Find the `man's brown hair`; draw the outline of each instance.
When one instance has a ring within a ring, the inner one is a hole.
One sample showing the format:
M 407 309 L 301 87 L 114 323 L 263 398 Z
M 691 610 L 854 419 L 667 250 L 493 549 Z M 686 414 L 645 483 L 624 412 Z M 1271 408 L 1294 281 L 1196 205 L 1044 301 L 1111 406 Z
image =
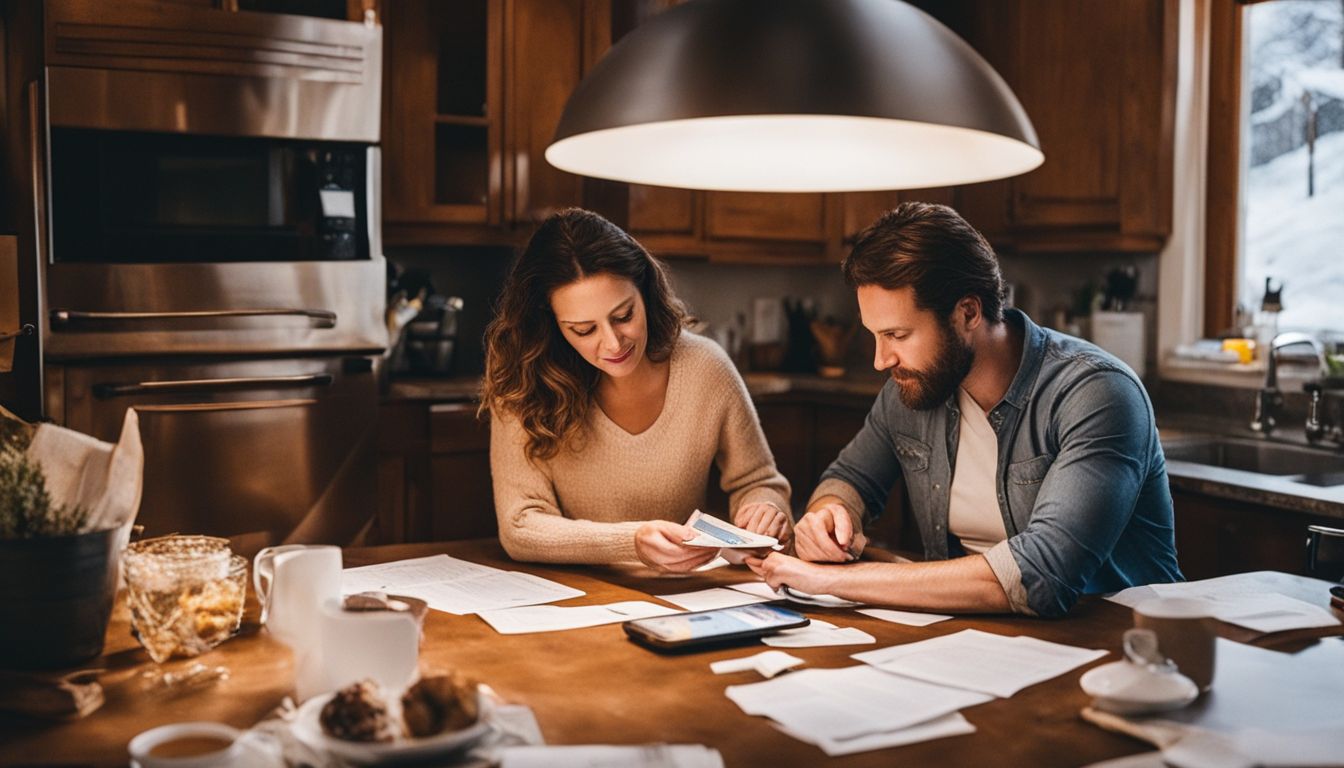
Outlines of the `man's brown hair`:
M 912 286 L 918 308 L 934 311 L 940 318 L 947 319 L 960 300 L 968 296 L 978 297 L 984 318 L 994 324 L 1002 322 L 1004 293 L 1002 274 L 993 250 L 983 236 L 949 206 L 919 202 L 905 202 L 885 214 L 858 235 L 854 246 L 842 265 L 845 280 L 852 288 L 874 285 L 890 290 Z

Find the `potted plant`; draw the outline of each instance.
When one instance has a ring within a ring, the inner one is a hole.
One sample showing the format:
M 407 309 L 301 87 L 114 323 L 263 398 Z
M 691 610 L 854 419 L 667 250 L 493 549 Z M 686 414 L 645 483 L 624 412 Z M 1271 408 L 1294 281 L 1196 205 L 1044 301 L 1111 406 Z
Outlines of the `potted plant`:
M 52 501 L 42 467 L 26 453 L 34 428 L 16 419 L 0 417 L 0 666 L 23 669 L 68 667 L 100 655 L 117 587 L 119 528 L 85 531 L 89 513 L 86 507 Z

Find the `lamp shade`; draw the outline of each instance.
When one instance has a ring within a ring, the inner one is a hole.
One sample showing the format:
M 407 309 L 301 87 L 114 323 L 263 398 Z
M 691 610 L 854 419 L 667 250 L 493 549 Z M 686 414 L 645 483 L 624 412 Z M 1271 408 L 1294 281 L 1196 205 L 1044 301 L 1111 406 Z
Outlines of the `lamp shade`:
M 1006 82 L 968 44 L 926 13 L 898 0 L 692 0 L 655 16 L 621 39 L 580 83 L 569 99 L 545 158 L 555 167 L 577 174 L 636 183 L 697 189 L 775 192 L 849 191 L 933 187 L 1003 178 L 1032 170 L 1044 161 L 1033 126 Z

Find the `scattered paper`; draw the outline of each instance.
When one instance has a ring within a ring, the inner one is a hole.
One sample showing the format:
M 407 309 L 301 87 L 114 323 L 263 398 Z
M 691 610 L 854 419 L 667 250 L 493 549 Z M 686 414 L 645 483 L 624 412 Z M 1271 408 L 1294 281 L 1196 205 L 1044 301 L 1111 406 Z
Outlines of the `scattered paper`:
M 861 608 L 857 612 L 871 617 L 890 622 L 911 626 L 922 627 L 954 618 L 947 615 L 887 609 Z
M 977 729 L 958 712 L 902 729 L 856 737 L 851 739 L 838 739 L 800 732 L 777 725 L 780 731 L 799 740 L 814 744 L 831 757 L 900 746 L 952 736 L 973 733 Z
M 1317 766 L 1340 766 L 1344 753 L 1344 728 L 1285 731 L 1272 731 L 1261 729 L 1248 729 L 1229 734 L 1216 734 L 1204 731 L 1196 731 L 1163 750 L 1163 758 L 1172 765 L 1182 768 L 1204 768 L 1208 766 L 1292 766 L 1296 767 Z
M 709 588 L 690 592 L 655 596 L 659 599 L 673 604 L 690 611 L 699 611 L 765 602 L 770 599 L 751 595 L 731 589 L 719 588 Z
M 531 574 L 503 570 L 442 555 L 426 557 L 347 569 L 342 574 L 342 594 L 376 591 L 412 596 L 425 600 L 432 609 L 460 615 L 495 609 L 535 605 L 582 596 L 584 592 Z
M 695 537 L 682 543 L 690 546 L 737 549 L 773 549 L 777 550 L 781 548 L 778 539 L 753 533 L 712 516 L 703 513 L 696 509 L 686 524 L 699 533 Z
M 849 627 L 841 628 L 824 620 L 812 619 L 808 626 L 782 631 L 774 635 L 763 637 L 761 642 L 774 647 L 789 647 L 793 648 L 864 644 L 871 644 L 876 642 L 874 637 L 856 628 Z
M 781 651 L 766 651 L 749 656 L 717 661 L 710 664 L 711 671 L 715 674 L 724 674 L 742 671 L 754 670 L 766 678 L 772 678 L 781 672 L 804 663 L 804 660 Z
M 770 588 L 768 584 L 762 581 L 729 585 L 729 588 L 769 600 L 777 600 L 782 599 L 797 603 L 822 607 L 841 608 L 857 607 L 864 604 L 850 601 L 827 594 L 814 595 L 801 592 L 785 586 L 778 591 Z
M 1336 626 L 1342 623 L 1326 609 L 1288 596 L 1275 594 L 1265 594 L 1239 598 L 1229 603 L 1211 602 L 1213 615 L 1220 620 L 1261 632 L 1269 633 L 1288 630 Z
M 1078 648 L 1023 636 L 1011 637 L 969 629 L 949 635 L 856 654 L 851 657 L 885 671 L 930 682 L 1007 698 L 1027 687 L 1055 677 L 1077 667 L 1106 655 L 1107 651 Z
M 764 682 L 726 687 L 725 694 L 747 714 L 768 717 L 802 740 L 818 743 L 824 740 L 848 740 L 876 734 L 885 734 L 925 722 L 992 699 L 986 694 L 956 689 L 889 674 L 870 666 L 858 665 L 839 669 L 805 669 Z
M 567 630 L 590 627 L 636 619 L 673 614 L 677 610 L 643 601 L 629 601 L 602 605 L 567 607 L 548 605 L 542 605 L 480 611 L 477 615 L 500 634 L 519 634 Z
M 1318 580 L 1306 580 L 1274 572 L 1252 572 L 1189 582 L 1149 585 L 1129 588 L 1108 597 L 1110 601 L 1132 608 L 1147 600 L 1157 598 L 1184 598 L 1202 602 L 1211 616 L 1223 621 L 1266 633 L 1290 630 L 1335 626 L 1342 623 L 1322 605 L 1314 604 L 1301 599 L 1317 592 L 1324 597 L 1331 583 Z
M 508 747 L 499 752 L 500 768 L 723 768 L 724 764 L 719 751 L 700 745 L 684 745 L 652 744 L 635 746 L 611 746 L 605 745 Z

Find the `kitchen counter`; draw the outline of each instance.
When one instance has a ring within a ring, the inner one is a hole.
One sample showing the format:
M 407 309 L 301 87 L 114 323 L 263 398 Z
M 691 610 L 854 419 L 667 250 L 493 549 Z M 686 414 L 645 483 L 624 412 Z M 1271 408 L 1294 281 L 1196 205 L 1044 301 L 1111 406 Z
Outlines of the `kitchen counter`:
M 1344 484 L 1324 487 L 1292 480 L 1290 476 L 1260 473 L 1168 458 L 1167 469 L 1172 488 L 1278 509 L 1290 510 L 1344 521 Z M 1270 440 L 1251 431 L 1239 422 L 1204 416 L 1159 416 L 1159 432 L 1164 446 L 1168 451 L 1183 444 L 1218 438 L 1259 441 L 1302 447 L 1306 440 L 1286 429 Z M 1344 453 L 1328 448 L 1315 448 L 1316 453 L 1337 455 L 1344 466 Z
M 827 378 L 812 374 L 798 374 L 774 372 L 746 372 L 741 375 L 753 399 L 775 402 L 798 398 L 814 400 L 839 398 L 851 402 L 860 399 L 870 402 L 881 390 L 886 378 L 872 371 L 864 371 L 837 378 Z M 398 378 L 390 380 L 387 392 L 383 396 L 383 402 L 468 402 L 476 400 L 481 386 L 481 377 L 468 375 L 442 378 Z

